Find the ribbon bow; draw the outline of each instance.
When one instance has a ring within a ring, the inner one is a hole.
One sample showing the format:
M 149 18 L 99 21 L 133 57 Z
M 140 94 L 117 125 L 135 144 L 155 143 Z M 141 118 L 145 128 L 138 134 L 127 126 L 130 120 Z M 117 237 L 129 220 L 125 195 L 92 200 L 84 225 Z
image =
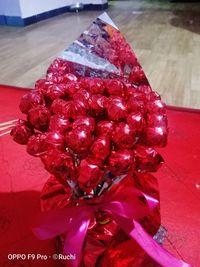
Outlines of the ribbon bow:
M 41 239 L 48 239 L 53 238 L 63 233 L 66 233 L 66 240 L 65 238 L 63 253 L 67 255 L 70 253 L 76 255 L 76 259 L 71 261 L 71 267 L 78 267 L 81 259 L 81 253 L 84 241 L 89 225 L 91 219 L 94 215 L 94 212 L 99 210 L 107 212 L 112 219 L 133 239 L 142 247 L 147 254 L 163 267 L 192 267 L 181 260 L 176 258 L 159 245 L 143 228 L 137 221 L 139 219 L 147 215 L 158 205 L 158 201 L 155 199 L 134 188 L 129 187 L 120 192 L 112 189 L 99 198 L 90 200 L 84 200 L 80 202 L 78 206 L 68 206 L 62 209 L 47 212 L 41 215 L 33 230 L 37 237 Z

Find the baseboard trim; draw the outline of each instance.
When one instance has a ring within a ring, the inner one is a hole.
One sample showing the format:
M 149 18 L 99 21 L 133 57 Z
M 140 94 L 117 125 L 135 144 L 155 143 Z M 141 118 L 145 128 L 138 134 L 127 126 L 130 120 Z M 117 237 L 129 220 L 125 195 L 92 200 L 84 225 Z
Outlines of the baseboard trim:
M 26 26 L 36 23 L 40 21 L 45 20 L 52 17 L 68 12 L 74 12 L 70 10 L 70 6 L 66 6 L 64 7 L 63 7 L 52 10 L 26 18 L 22 18 L 17 16 L 8 16 L 0 15 L 0 25 L 17 26 L 17 27 Z M 85 4 L 83 10 L 103 10 L 108 8 L 108 3 L 104 3 L 106 4 L 96 4 L 98 5 L 92 4 Z
M 103 10 L 108 8 L 108 3 L 103 3 L 105 4 L 94 4 L 96 5 L 92 4 L 88 4 L 84 5 L 84 10 Z
M 0 18 L 0 25 L 15 26 L 19 27 L 20 26 L 25 26 L 24 23 L 23 19 L 21 17 L 15 16 L 5 16 L 1 15 Z

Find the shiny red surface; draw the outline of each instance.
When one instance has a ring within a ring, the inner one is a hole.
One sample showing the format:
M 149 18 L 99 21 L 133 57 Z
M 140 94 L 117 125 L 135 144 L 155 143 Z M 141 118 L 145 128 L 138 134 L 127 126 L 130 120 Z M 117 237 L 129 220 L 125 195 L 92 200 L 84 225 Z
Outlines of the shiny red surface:
M 184 109 L 168 109 L 169 127 L 168 147 L 159 150 L 166 162 L 160 169 L 156 175 L 160 183 L 161 212 L 162 224 L 168 231 L 168 235 L 164 245 L 176 255 L 197 267 L 200 266 L 199 246 L 200 244 L 200 222 L 199 218 L 200 202 L 200 150 L 199 143 L 200 121 L 200 111 L 188 111 Z M 37 240 L 30 231 L 30 219 L 36 213 L 39 208 L 39 200 L 41 188 L 49 176 L 44 170 L 40 161 L 28 155 L 25 150 L 25 146 L 20 146 L 13 141 L 8 133 L 0 137 L 0 171 L 1 175 L 0 192 L 0 242 L 1 246 L 0 255 L 0 266 L 13 266 L 13 261 L 8 260 L 8 253 L 28 253 L 53 255 L 55 249 L 53 241 L 45 241 Z M 1 86 L 0 91 L 0 123 L 19 118 L 24 118 L 18 108 L 18 104 L 22 95 L 24 95 L 24 90 L 9 87 Z M 43 261 L 23 261 L 19 260 L 14 263 L 23 266 L 31 266 L 36 267 L 45 266 Z M 59 267 L 59 262 L 50 259 L 45 262 L 46 266 Z

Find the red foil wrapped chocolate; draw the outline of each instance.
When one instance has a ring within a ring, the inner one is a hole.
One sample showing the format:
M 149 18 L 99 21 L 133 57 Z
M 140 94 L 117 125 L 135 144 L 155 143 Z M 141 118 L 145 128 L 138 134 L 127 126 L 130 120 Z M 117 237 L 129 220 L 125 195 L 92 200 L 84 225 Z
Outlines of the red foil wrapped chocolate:
M 130 128 L 128 124 L 121 122 L 116 125 L 115 130 L 113 133 L 112 139 L 114 143 L 118 148 L 125 149 L 131 149 L 135 143 L 136 142 L 136 138 L 135 129 L 134 130 Z
M 80 100 L 75 100 L 71 101 L 67 101 L 62 110 L 63 114 L 67 117 L 65 118 L 74 119 L 75 119 L 80 116 L 82 115 L 82 116 L 86 115 L 86 108 L 87 108 L 85 104 L 85 103 Z
M 77 118 L 73 123 L 72 128 L 75 128 L 73 129 L 80 127 L 84 126 L 84 127 L 88 128 L 91 132 L 94 132 L 96 125 L 95 121 L 92 117 L 86 116 L 81 116 Z
M 20 103 L 19 107 L 22 113 L 23 113 L 27 114 L 30 109 L 38 106 L 39 105 L 43 105 L 45 104 L 42 94 L 37 91 L 32 92 L 28 93 L 22 97 Z
M 87 158 L 82 160 L 78 169 L 77 170 L 77 177 L 78 183 L 81 189 L 87 193 L 90 193 L 101 181 L 103 177 L 103 170 L 100 169 L 100 167 L 94 164 L 88 163 Z
M 39 134 L 32 135 L 29 139 L 27 145 L 27 151 L 30 155 L 39 157 L 46 153 L 48 148 L 48 146 L 46 142 L 46 138 L 47 138 L 46 134 L 42 134 L 38 133 Z
M 108 160 L 108 169 L 116 176 L 125 174 L 129 171 L 135 167 L 134 162 L 133 154 L 128 150 L 122 150 L 118 151 L 113 151 L 110 156 Z
M 65 85 L 63 84 L 53 84 L 49 86 L 48 87 L 46 92 L 46 96 L 50 98 L 52 100 L 59 98 L 60 98 L 64 97 L 65 93 Z
M 84 153 L 88 151 L 89 151 L 90 148 L 93 141 L 92 135 L 90 129 L 89 130 L 87 126 L 80 126 L 76 128 L 74 128 L 69 132 L 67 133 L 65 138 L 67 146 L 71 149 L 76 153 L 78 154 L 80 153 Z
M 106 83 L 106 90 L 109 95 L 113 95 L 120 96 L 124 97 L 125 95 L 125 89 L 124 85 L 121 81 L 117 79 L 112 79 L 114 80 L 108 80 Z
M 89 101 L 90 108 L 90 112 L 92 116 L 103 116 L 105 111 L 105 108 L 107 100 L 106 97 L 99 94 L 96 94 L 92 96 Z
M 28 120 L 32 126 L 39 130 L 44 131 L 48 128 L 48 126 L 50 118 L 50 113 L 49 109 L 43 106 L 40 105 L 36 107 L 29 110 L 27 118 L 28 118 Z
M 67 119 L 64 115 L 60 114 L 57 114 L 50 117 L 48 132 L 49 131 L 57 131 L 61 133 L 65 133 L 69 128 L 70 130 L 71 124 L 68 118 Z
M 104 134 L 110 136 L 112 135 L 115 128 L 115 126 L 114 122 L 110 121 L 103 121 L 105 120 L 101 121 L 97 124 L 97 128 L 98 134 L 102 135 Z
M 54 148 L 59 149 L 61 150 L 65 148 L 65 142 L 64 135 L 62 134 L 58 131 L 51 131 L 46 134 L 46 138 L 45 142 L 48 144 L 48 148 L 50 149 Z
M 127 108 L 126 104 L 122 98 L 118 97 L 114 97 L 112 96 L 111 98 L 110 96 L 106 105 L 108 116 L 109 119 L 115 121 L 120 121 L 126 119 L 128 112 L 127 113 Z
M 14 141 L 20 144 L 24 145 L 28 143 L 29 137 L 33 134 L 33 130 L 28 122 L 27 122 L 23 120 L 19 120 L 16 125 L 11 131 L 11 133 L 10 133 L 13 138 Z
M 65 152 L 57 150 L 58 149 L 54 149 L 52 150 L 48 150 L 46 154 L 41 157 L 43 163 L 46 170 L 55 176 L 62 184 L 67 185 L 67 179 L 72 180 L 74 177 L 74 161 L 73 157 L 69 152 Z
M 160 166 L 164 161 L 160 154 L 154 149 L 149 147 L 137 146 L 134 150 L 134 155 L 136 164 L 136 168 L 138 171 L 145 172 L 156 172 Z
M 62 99 L 55 99 L 52 104 L 51 107 L 51 109 L 50 109 L 52 113 L 57 114 L 64 114 L 66 104 L 68 103 Z
M 95 158 L 99 159 L 103 161 L 107 158 L 110 153 L 111 147 L 110 139 L 105 135 L 101 135 L 103 136 L 99 136 L 94 142 L 91 148 L 91 152 Z

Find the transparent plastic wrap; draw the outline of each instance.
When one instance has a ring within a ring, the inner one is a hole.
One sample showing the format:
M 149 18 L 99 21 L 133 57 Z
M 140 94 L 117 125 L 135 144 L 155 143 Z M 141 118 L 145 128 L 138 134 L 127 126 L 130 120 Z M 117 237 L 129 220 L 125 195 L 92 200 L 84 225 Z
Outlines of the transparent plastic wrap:
M 159 193 L 157 180 L 151 173 L 157 171 L 164 161 L 161 155 L 156 151 L 155 147 L 164 147 L 167 142 L 168 129 L 165 105 L 158 94 L 153 91 L 133 51 L 120 32 L 105 12 L 91 24 L 70 47 L 59 55 L 48 69 L 46 78 L 36 81 L 35 90 L 22 97 L 20 105 L 21 111 L 27 115 L 27 120 L 20 120 L 10 134 L 16 142 L 27 145 L 27 152 L 33 156 L 41 158 L 45 168 L 52 176 L 45 185 L 41 197 L 41 207 L 43 214 L 33 228 L 36 235 L 43 239 L 56 237 L 59 249 L 65 254 L 71 253 L 76 256 L 73 260 L 63 262 L 68 266 L 93 267 L 113 266 L 117 267 L 136 266 L 190 266 L 177 259 L 167 252 L 158 244 L 162 242 L 166 230 L 160 227 Z

